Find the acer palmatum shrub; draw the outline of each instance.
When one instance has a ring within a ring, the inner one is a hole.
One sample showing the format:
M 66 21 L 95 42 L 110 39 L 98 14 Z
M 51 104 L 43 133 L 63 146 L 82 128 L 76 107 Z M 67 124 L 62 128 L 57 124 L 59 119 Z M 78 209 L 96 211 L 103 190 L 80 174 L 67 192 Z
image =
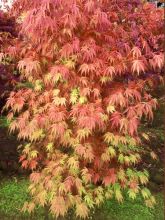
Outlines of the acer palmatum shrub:
M 127 191 L 130 198 L 134 199 L 138 193 L 142 194 L 146 204 L 151 207 L 155 202 L 154 198 L 146 187 L 148 180 L 148 171 L 137 169 L 137 164 L 141 163 L 141 156 L 145 150 L 141 145 L 139 127 L 142 119 L 153 120 L 153 110 L 157 105 L 157 101 L 150 94 L 156 83 L 162 81 L 161 73 L 163 65 L 163 13 L 161 9 L 156 9 L 152 4 L 143 3 L 139 0 L 97 0 L 16 0 L 10 12 L 17 16 L 20 27 L 19 37 L 16 44 L 12 48 L 11 58 L 18 60 L 18 67 L 22 79 L 31 85 L 20 89 L 16 92 L 12 92 L 6 104 L 6 108 L 10 109 L 8 117 L 11 121 L 10 131 L 17 131 L 19 139 L 25 140 L 27 144 L 22 147 L 22 155 L 20 159 L 24 168 L 29 168 L 33 171 L 30 176 L 31 184 L 29 188 L 32 196 L 32 201 L 24 205 L 24 210 L 33 211 L 36 205 L 47 206 L 56 217 L 65 215 L 70 208 L 74 208 L 76 216 L 85 217 L 89 216 L 89 210 L 98 206 L 107 199 L 115 197 L 119 202 L 123 201 L 123 190 Z

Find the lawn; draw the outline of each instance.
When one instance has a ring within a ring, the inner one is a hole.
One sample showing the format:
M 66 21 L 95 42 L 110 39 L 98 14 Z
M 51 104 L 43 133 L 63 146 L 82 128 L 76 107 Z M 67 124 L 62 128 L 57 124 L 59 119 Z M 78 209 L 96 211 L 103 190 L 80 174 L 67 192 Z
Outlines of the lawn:
M 105 202 L 103 206 L 97 210 L 93 217 L 90 217 L 90 219 L 97 220 L 164 220 L 163 209 L 164 204 L 163 201 L 163 197 L 162 193 L 158 193 L 155 195 L 157 203 L 154 209 L 147 208 L 142 201 L 141 197 L 139 197 L 134 201 L 133 201 L 126 197 L 124 204 L 118 204 L 118 202 L 113 199 L 109 201 Z M 20 211 L 25 201 L 29 199 L 29 196 L 27 191 L 28 185 L 28 181 L 24 178 L 20 179 L 12 178 L 9 180 L 5 180 L 1 181 L 0 186 L 0 219 L 7 220 L 18 220 L 16 219 L 24 220 L 22 219 L 31 220 L 35 219 L 38 220 L 42 220 L 47 219 L 43 216 L 45 216 L 45 211 L 41 208 L 37 208 L 34 214 L 30 216 L 28 213 L 21 213 Z M 65 219 L 76 219 L 73 217 L 68 217 Z

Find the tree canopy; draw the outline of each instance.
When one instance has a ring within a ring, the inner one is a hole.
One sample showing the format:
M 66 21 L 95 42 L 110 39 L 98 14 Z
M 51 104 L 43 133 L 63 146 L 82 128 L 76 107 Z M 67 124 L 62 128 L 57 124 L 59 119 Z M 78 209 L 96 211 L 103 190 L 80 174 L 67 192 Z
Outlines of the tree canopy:
M 37 204 L 50 207 L 50 211 L 57 216 L 66 214 L 69 209 L 74 207 L 76 215 L 84 218 L 88 216 L 89 210 L 102 203 L 105 199 L 114 196 L 119 202 L 123 201 L 122 190 L 127 190 L 130 198 L 134 199 L 137 193 L 141 193 L 147 205 L 151 206 L 155 203 L 154 198 L 146 187 L 148 180 L 148 171 L 139 170 L 136 165 L 141 162 L 141 156 L 144 150 L 141 145 L 139 127 L 143 118 L 153 120 L 153 111 L 157 105 L 156 99 L 149 92 L 162 80 L 163 56 L 163 11 L 148 3 L 143 3 L 139 0 L 59 0 L 15 0 L 10 12 L 16 17 L 19 33 L 18 38 L 14 39 L 13 44 L 6 48 L 6 52 L 17 66 L 22 82 L 26 85 L 12 92 L 6 103 L 6 107 L 9 111 L 8 119 L 11 120 L 10 131 L 16 131 L 19 139 L 25 140 L 26 144 L 22 146 L 22 155 L 20 159 L 24 168 L 29 168 L 33 171 L 30 176 L 31 184 L 30 189 L 33 199 L 30 203 L 25 204 L 25 208 L 31 212 Z

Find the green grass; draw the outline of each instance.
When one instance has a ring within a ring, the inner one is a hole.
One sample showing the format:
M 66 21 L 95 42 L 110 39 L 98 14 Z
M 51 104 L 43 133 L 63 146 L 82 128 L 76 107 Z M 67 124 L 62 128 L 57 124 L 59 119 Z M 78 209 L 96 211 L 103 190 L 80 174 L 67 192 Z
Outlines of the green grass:
M 163 195 L 159 192 L 156 196 L 157 204 L 154 209 L 147 208 L 144 204 L 142 198 L 138 197 L 134 202 L 128 198 L 126 198 L 124 204 L 118 204 L 117 200 L 112 199 L 111 201 L 107 201 L 101 208 L 96 211 L 96 213 L 92 219 L 95 220 L 164 220 L 163 211 Z M 24 178 L 18 180 L 13 178 L 11 179 L 3 180 L 0 184 L 0 219 L 6 220 L 13 219 L 11 220 L 19 219 L 23 220 L 24 219 L 28 220 L 28 219 L 32 220 L 35 219 L 40 220 L 44 219 L 44 210 L 38 207 L 34 214 L 30 216 L 28 213 L 21 213 L 20 211 L 25 201 L 30 199 L 27 191 L 28 185 L 28 181 Z M 74 220 L 76 218 L 71 218 Z
M 28 201 L 30 198 L 28 194 L 28 183 L 27 179 L 24 178 L 20 179 L 14 178 L 4 180 L 1 182 L 0 183 L 0 220 L 1 220 L 3 216 L 3 220 L 6 219 L 8 220 L 9 219 L 15 220 L 20 219 L 35 219 L 39 220 L 43 218 L 41 217 L 44 216 L 44 210 L 40 208 L 39 207 L 31 217 L 29 214 L 30 213 L 25 213 L 21 212 L 21 210 L 25 201 Z M 34 217 L 37 213 L 37 218 L 34 218 Z
M 0 211 L 1 215 L 8 216 L 12 216 L 19 215 L 21 207 L 26 199 L 28 199 L 28 195 L 26 191 L 28 184 L 28 182 L 24 179 L 23 179 L 18 182 L 17 183 L 16 179 L 12 179 L 10 180 L 5 180 L 1 182 L 0 187 Z
M 121 204 L 120 204 L 115 200 L 107 201 L 104 205 L 102 210 L 103 210 L 102 216 L 106 216 L 105 217 L 101 219 L 108 220 L 163 220 L 164 218 L 163 208 L 164 206 L 163 200 L 163 196 L 161 193 L 157 193 L 159 194 L 155 195 L 157 203 L 155 207 L 152 209 L 145 206 L 143 200 L 139 195 L 135 201 L 134 201 L 126 197 L 124 202 Z

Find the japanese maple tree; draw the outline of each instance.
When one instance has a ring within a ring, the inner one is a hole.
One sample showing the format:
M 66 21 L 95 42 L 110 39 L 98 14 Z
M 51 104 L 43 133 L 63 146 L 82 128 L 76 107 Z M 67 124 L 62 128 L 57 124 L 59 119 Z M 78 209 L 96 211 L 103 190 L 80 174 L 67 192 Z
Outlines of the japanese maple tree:
M 31 183 L 30 188 L 32 199 L 30 203 L 25 204 L 24 208 L 31 212 L 37 204 L 50 207 L 50 211 L 57 217 L 61 215 L 64 216 L 70 208 L 74 208 L 76 216 L 87 217 L 91 209 L 114 196 L 119 202 L 123 201 L 123 189 L 127 190 L 130 198 L 135 199 L 137 193 L 141 193 L 147 205 L 152 206 L 155 202 L 154 198 L 146 187 L 148 180 L 148 172 L 144 170 L 139 170 L 136 165 L 141 162 L 141 157 L 144 150 L 141 145 L 139 127 L 142 119 L 153 120 L 153 110 L 157 105 L 156 99 L 149 94 L 154 85 L 162 80 L 161 74 L 163 65 L 163 14 L 162 9 L 156 9 L 154 5 L 138 0 L 15 0 L 11 11 L 17 18 L 20 31 L 18 40 L 12 47 L 8 48 L 8 54 L 16 61 L 22 80 L 27 82 L 29 86 L 21 88 L 11 94 L 6 104 L 6 108 L 10 109 L 8 117 L 11 122 L 10 130 L 17 132 L 19 139 L 23 139 L 27 144 L 22 147 L 22 154 L 20 160 L 24 168 L 29 168 L 33 171 L 30 176 Z

